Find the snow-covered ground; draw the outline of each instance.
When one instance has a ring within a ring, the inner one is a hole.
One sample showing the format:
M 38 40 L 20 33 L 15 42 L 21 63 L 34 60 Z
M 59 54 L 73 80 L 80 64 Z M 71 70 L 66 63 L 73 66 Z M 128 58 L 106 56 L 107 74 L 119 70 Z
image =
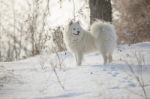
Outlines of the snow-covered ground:
M 146 95 L 150 97 L 150 42 L 143 42 L 145 43 L 140 43 L 129 46 L 125 45 L 118 46 L 114 53 L 114 61 L 110 64 L 106 65 L 102 65 L 103 61 L 101 56 L 97 53 L 93 53 L 86 55 L 82 66 L 76 66 L 75 61 L 71 54 L 65 52 L 59 53 L 59 60 L 56 54 L 52 55 L 48 55 L 44 54 L 29 58 L 25 60 L 18 61 L 12 62 L 1 62 L 0 65 L 0 99 L 145 99 L 141 96 L 144 92 L 134 76 L 134 74 L 141 79 L 142 77 L 144 84 L 144 88 L 146 91 Z M 131 74 L 131 69 L 129 69 L 130 65 L 134 70 L 134 73 Z M 58 66 L 58 68 L 54 69 L 53 66 Z M 59 63 L 59 62 L 61 62 L 61 68 Z M 141 63 L 143 65 L 137 65 Z

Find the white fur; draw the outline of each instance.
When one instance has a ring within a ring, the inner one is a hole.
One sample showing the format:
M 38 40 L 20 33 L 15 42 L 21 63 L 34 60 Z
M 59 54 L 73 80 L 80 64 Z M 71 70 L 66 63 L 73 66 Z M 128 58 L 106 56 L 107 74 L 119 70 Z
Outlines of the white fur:
M 114 49 L 116 46 L 116 42 L 117 38 L 115 30 L 112 24 L 100 21 L 96 21 L 98 22 L 93 23 L 91 27 L 91 32 L 89 32 L 83 29 L 79 23 L 80 22 L 71 22 L 68 26 L 65 33 L 64 34 L 64 40 L 68 50 L 72 52 L 74 55 L 76 59 L 78 65 L 82 65 L 81 64 L 83 57 L 84 54 L 95 51 L 99 51 L 102 55 L 104 59 L 104 64 L 111 62 L 112 58 L 112 54 Z

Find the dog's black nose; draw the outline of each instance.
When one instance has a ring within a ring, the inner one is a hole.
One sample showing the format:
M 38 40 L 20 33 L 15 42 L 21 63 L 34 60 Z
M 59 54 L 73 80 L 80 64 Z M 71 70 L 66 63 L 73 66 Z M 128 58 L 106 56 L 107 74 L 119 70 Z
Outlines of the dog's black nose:
M 80 32 L 81 31 L 77 31 L 78 35 Z

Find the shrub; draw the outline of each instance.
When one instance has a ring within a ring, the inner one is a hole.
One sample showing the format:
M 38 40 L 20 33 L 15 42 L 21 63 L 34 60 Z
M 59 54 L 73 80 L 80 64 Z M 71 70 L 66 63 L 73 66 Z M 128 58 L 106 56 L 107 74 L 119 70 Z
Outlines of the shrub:
M 114 0 L 114 4 L 115 10 L 119 11 L 119 17 L 117 21 L 116 20 L 116 25 L 118 33 L 120 40 L 120 41 L 124 41 L 130 43 L 134 43 L 144 41 L 149 41 L 150 39 L 150 12 L 149 14 L 150 8 L 150 0 Z

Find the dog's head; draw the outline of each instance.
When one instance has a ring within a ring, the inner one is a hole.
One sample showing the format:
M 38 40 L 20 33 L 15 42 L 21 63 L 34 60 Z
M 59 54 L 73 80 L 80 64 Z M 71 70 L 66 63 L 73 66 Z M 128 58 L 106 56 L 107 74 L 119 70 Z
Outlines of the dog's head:
M 72 34 L 72 35 L 76 36 L 80 36 L 81 34 L 82 28 L 79 22 L 80 21 L 75 22 L 71 21 L 69 24 L 69 30 Z

